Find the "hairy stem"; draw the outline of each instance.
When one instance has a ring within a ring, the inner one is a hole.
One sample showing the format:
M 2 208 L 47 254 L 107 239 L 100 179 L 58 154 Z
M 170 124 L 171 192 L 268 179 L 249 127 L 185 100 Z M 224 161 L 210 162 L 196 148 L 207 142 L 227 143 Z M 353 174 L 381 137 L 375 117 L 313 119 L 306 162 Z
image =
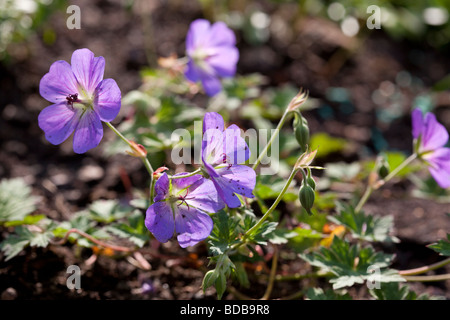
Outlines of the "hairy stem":
M 403 276 L 410 276 L 417 275 L 425 273 L 429 271 L 435 270 L 444 266 L 450 263 L 450 257 L 446 259 L 441 261 L 430 265 L 412 269 L 399 271 L 399 274 Z
M 62 245 L 67 241 L 70 234 L 75 233 L 76 233 L 96 244 L 100 246 L 105 248 L 109 248 L 115 251 L 124 252 L 132 252 L 135 250 L 132 248 L 124 247 L 105 243 L 78 229 L 74 228 L 73 228 L 69 230 L 68 230 L 64 237 L 64 238 L 59 241 L 52 242 L 53 244 Z
M 367 201 L 373 192 L 374 191 L 380 188 L 394 177 L 402 170 L 414 160 L 417 158 L 417 154 L 414 153 L 406 159 L 383 179 L 380 180 L 374 183 L 373 184 L 369 183 L 362 197 L 355 208 L 355 212 L 359 212 Z M 374 172 L 373 170 L 371 174 Z
M 374 190 L 372 186 L 370 185 L 368 185 L 363 195 L 355 208 L 355 213 L 356 213 L 360 212 L 362 208 L 369 198 L 373 191 Z
M 266 212 L 260 220 L 251 228 L 245 233 L 242 239 L 242 242 L 245 242 L 246 238 L 252 233 L 259 228 L 262 224 L 270 215 L 276 208 L 279 203 L 289 187 L 293 179 L 297 173 L 300 169 L 298 168 L 294 168 L 282 190 L 272 205 Z
M 193 176 L 197 174 L 201 174 L 201 168 L 200 168 L 196 170 L 190 173 L 189 173 L 182 175 L 174 175 L 170 176 L 170 179 L 178 179 L 185 178 Z
M 406 159 L 398 166 L 392 171 L 383 179 L 377 182 L 374 187 L 375 190 L 378 189 L 393 178 L 394 177 L 402 170 L 418 157 L 416 153 L 414 153 Z
M 289 110 L 287 109 L 286 109 L 279 122 L 274 133 L 271 137 L 269 141 L 263 150 L 259 155 L 255 163 L 252 168 L 254 169 L 252 170 L 256 170 L 259 165 L 261 161 L 267 153 L 276 137 L 278 136 L 280 131 L 283 126 L 288 114 L 289 114 Z
M 426 282 L 437 281 L 450 280 L 450 274 L 441 274 L 439 275 L 419 276 L 403 276 L 403 278 L 409 282 Z
M 154 171 L 152 166 L 147 157 L 148 156 L 142 156 L 144 157 L 140 157 L 150 177 L 150 204 L 154 203 L 153 202 L 153 189 L 154 185 L 153 178 L 153 173 Z M 132 150 L 134 149 L 134 145 L 114 127 L 111 123 L 107 122 L 106 121 L 107 126 L 117 135 L 126 143 L 129 145 Z
M 272 260 L 272 264 L 270 273 L 269 278 L 268 284 L 265 292 L 261 300 L 268 300 L 272 291 L 276 274 L 277 267 L 278 261 L 278 251 L 276 246 L 274 246 L 274 254 Z

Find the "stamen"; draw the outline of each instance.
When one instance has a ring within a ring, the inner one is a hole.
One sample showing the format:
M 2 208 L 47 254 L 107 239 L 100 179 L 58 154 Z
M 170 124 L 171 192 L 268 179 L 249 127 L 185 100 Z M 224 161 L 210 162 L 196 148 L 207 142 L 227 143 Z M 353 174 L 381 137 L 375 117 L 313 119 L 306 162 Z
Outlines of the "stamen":
M 73 108 L 73 103 L 78 101 L 78 93 L 74 93 L 76 94 L 70 94 L 66 96 L 67 103 L 71 108 L 72 110 Z

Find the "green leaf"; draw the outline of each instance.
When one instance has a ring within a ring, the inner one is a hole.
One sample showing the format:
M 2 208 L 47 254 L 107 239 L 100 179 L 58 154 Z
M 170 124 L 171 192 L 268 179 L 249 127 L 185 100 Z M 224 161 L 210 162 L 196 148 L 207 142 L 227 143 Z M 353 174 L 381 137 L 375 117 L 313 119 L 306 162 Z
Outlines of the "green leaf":
M 17 220 L 9 221 L 4 223 L 5 227 L 10 227 L 22 225 L 34 225 L 47 217 L 44 215 L 28 215 L 22 220 Z
M 238 241 L 237 238 L 239 233 L 242 232 L 242 228 L 239 226 L 240 220 L 239 218 L 234 216 L 232 217 L 227 214 L 223 209 L 213 216 L 214 227 L 209 237 L 208 242 L 210 246 L 209 248 L 213 256 L 214 255 L 219 255 L 224 254 L 229 247 L 230 246 Z
M 322 234 L 313 229 L 307 228 L 298 227 L 292 230 L 292 237 L 289 237 L 289 246 L 295 250 L 296 252 L 300 253 L 312 247 L 316 244 L 323 238 Z
M 203 292 L 210 286 L 214 285 L 219 299 L 221 298 L 226 289 L 227 284 L 227 280 L 231 275 L 232 273 L 236 271 L 236 267 L 234 263 L 230 260 L 229 256 L 225 254 L 222 254 L 211 259 L 216 262 L 216 268 L 207 272 L 203 280 L 202 284 Z
M 445 75 L 442 79 L 435 83 L 433 87 L 432 86 L 433 91 L 443 91 L 447 90 L 450 86 L 450 74 Z
M 332 273 L 335 277 L 329 281 L 333 284 L 333 288 L 337 289 L 352 285 L 366 281 L 393 282 L 401 282 L 405 280 L 393 270 L 385 269 L 391 263 L 393 256 L 379 252 L 375 252 L 373 248 L 369 246 L 362 248 L 358 245 L 351 245 L 344 240 L 338 237 L 334 237 L 332 244 L 329 248 L 321 247 L 318 252 L 314 252 L 308 255 L 300 254 L 300 257 L 312 265 L 320 268 L 327 272 Z M 373 270 L 380 270 L 374 274 Z
M 419 198 L 431 199 L 438 202 L 445 203 L 450 202 L 450 190 L 442 188 L 439 185 L 436 181 L 432 176 L 425 178 L 414 175 L 410 175 L 409 177 L 411 181 L 415 184 L 417 188 L 413 190 L 412 196 Z
M 98 200 L 94 202 L 89 206 L 90 218 L 96 221 L 106 223 L 110 223 L 124 217 L 132 211 L 131 207 L 120 205 L 117 200 Z
M 447 240 L 441 240 L 436 243 L 435 243 L 428 245 L 428 247 L 439 253 L 441 255 L 446 256 L 450 256 L 450 234 L 447 234 Z
M 143 247 L 150 239 L 150 235 L 148 231 L 145 226 L 145 219 L 143 215 L 137 210 L 133 215 L 128 218 L 128 223 L 120 223 L 105 227 L 106 231 L 110 232 L 115 235 L 129 240 L 139 247 Z
M 227 284 L 227 280 L 225 274 L 223 273 L 219 273 L 217 280 L 215 282 L 215 286 L 217 294 L 219 301 L 222 297 L 224 292 L 225 292 Z
M 219 275 L 219 274 L 214 268 L 213 270 L 209 270 L 205 275 L 202 282 L 202 286 L 203 292 L 205 292 L 207 288 L 208 288 L 214 285 Z
M 257 197 L 262 200 L 270 199 L 274 199 L 278 197 L 282 190 L 286 182 L 283 178 L 277 176 L 265 175 L 263 176 L 258 176 L 258 180 L 254 192 Z M 291 187 L 286 192 L 283 196 L 283 200 L 287 202 L 294 201 L 298 198 L 297 190 Z
M 323 289 L 319 288 L 309 288 L 306 294 L 307 298 L 310 300 L 352 300 L 351 296 L 347 293 L 346 292 L 341 294 L 335 290 L 327 289 L 324 293 Z
M 401 164 L 406 160 L 407 156 L 403 153 L 402 152 L 388 151 L 389 152 L 384 152 L 385 158 L 391 171 L 398 167 Z M 399 171 L 396 176 L 400 177 L 404 177 L 408 175 L 416 170 L 422 166 L 420 166 L 408 165 L 408 166 Z M 376 166 L 376 160 L 372 160 L 374 161 L 368 161 L 365 165 L 365 169 L 368 173 L 369 172 Z
M 7 237 L 0 245 L 0 249 L 4 252 L 6 256 L 5 261 L 7 261 L 14 257 L 22 251 L 28 245 L 36 247 L 46 247 L 53 236 L 53 233 L 48 231 L 40 232 L 35 231 L 31 231 L 27 228 L 23 226 L 19 226 L 15 228 L 15 232 Z
M 98 228 L 97 222 L 92 220 L 90 211 L 81 211 L 74 214 L 69 221 L 64 221 L 60 223 L 57 227 L 53 229 L 53 234 L 57 237 L 64 237 L 70 229 L 77 229 L 86 233 L 96 238 L 102 239 L 106 239 L 111 236 L 104 230 Z M 92 242 L 87 239 L 76 233 L 71 233 L 68 238 L 69 241 L 78 243 L 76 244 L 83 247 L 92 247 Z
M 422 294 L 419 296 L 406 285 L 401 285 L 395 281 L 391 283 L 385 283 L 381 285 L 379 289 L 369 289 L 370 294 L 377 300 L 435 300 L 446 299 L 443 297 L 435 296 L 431 296 L 431 297 L 427 294 Z
M 267 245 L 267 242 L 271 236 L 271 234 L 275 231 L 278 224 L 279 223 L 275 222 L 264 221 L 259 228 L 248 235 L 248 241 L 251 242 L 262 245 Z M 256 224 L 255 220 L 253 224 L 252 222 L 252 226 Z
M 325 166 L 324 175 L 334 180 L 341 181 L 339 182 L 346 181 L 351 181 L 357 176 L 361 169 L 361 165 L 357 162 L 350 163 L 340 162 L 335 163 L 330 163 Z
M 350 230 L 354 238 L 368 241 L 389 242 L 399 242 L 399 239 L 390 235 L 393 229 L 393 217 L 391 216 L 378 217 L 365 214 L 363 211 L 355 212 L 354 208 L 351 205 L 338 202 L 336 206 L 338 213 L 336 216 L 329 216 L 328 219 L 337 224 L 344 226 Z
M 297 236 L 297 233 L 292 231 L 293 230 L 282 229 L 284 228 L 278 228 L 268 235 L 267 238 L 268 241 L 274 244 L 283 244 L 288 243 L 289 239 L 293 238 Z
M 248 276 L 243 263 L 241 262 L 234 262 L 235 268 L 235 272 L 236 278 L 237 278 L 240 285 L 245 288 L 249 288 L 250 287 L 250 283 L 248 277 Z
M 22 178 L 15 178 L 13 179 L 3 179 L 0 183 L 0 223 L 8 221 L 20 221 L 24 220 L 26 216 L 36 210 L 36 204 L 39 198 L 35 196 L 31 195 L 31 189 Z
M 324 132 L 320 132 L 312 135 L 310 141 L 310 149 L 314 150 L 318 149 L 316 156 L 316 158 L 324 157 L 332 153 L 343 151 L 347 147 L 348 143 L 345 139 L 333 137 Z

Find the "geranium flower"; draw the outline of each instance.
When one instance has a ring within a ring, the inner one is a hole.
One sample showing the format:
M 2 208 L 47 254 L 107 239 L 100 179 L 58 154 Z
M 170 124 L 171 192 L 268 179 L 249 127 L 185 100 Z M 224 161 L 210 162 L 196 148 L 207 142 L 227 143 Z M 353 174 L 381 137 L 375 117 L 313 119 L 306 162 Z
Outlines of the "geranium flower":
M 241 131 L 236 125 L 232 125 L 225 129 L 224 126 L 224 120 L 220 114 L 214 112 L 210 112 L 205 114 L 203 122 L 202 161 L 207 173 L 214 184 L 220 197 L 228 206 L 232 208 L 241 206 L 241 202 L 237 195 L 253 198 L 252 192 L 256 183 L 256 172 L 251 168 L 240 164 L 246 161 L 250 156 L 250 151 L 245 141 L 241 136 Z
M 211 25 L 209 21 L 203 19 L 199 19 L 192 22 L 188 31 L 186 41 L 186 52 L 189 60 L 185 74 L 186 78 L 194 83 L 200 80 L 207 95 L 213 96 L 222 90 L 222 86 L 219 77 L 231 77 L 235 75 L 236 67 L 239 57 L 239 52 L 235 45 L 236 41 L 233 31 L 227 27 L 225 23 L 221 22 L 217 22 Z
M 70 64 L 62 60 L 57 61 L 52 64 L 49 71 L 40 81 L 40 93 L 42 97 L 55 104 L 46 107 L 39 115 L 38 120 L 40 128 L 45 132 L 45 138 L 54 145 L 62 144 L 74 131 L 73 144 L 73 150 L 77 153 L 83 153 L 97 146 L 103 137 L 103 129 L 101 121 L 108 122 L 112 121 L 120 111 L 121 103 L 121 91 L 113 79 L 103 79 L 105 64 L 104 57 L 95 57 L 89 49 L 80 49 L 73 52 Z
M 192 246 L 205 239 L 210 235 L 213 227 L 213 222 L 208 213 L 213 213 L 222 209 L 225 205 L 218 196 L 216 191 L 212 182 L 200 175 L 195 175 L 190 177 L 174 179 L 170 179 L 164 172 L 155 184 L 155 202 L 148 209 L 146 213 L 145 225 L 158 241 L 163 242 L 167 242 L 176 233 L 178 241 L 181 247 Z
M 436 181 L 442 188 L 446 188 L 450 187 L 450 149 L 444 147 L 448 141 L 449 135 L 444 126 L 437 121 L 435 115 L 431 113 L 426 113 L 424 117 L 420 109 L 415 109 L 412 114 L 412 133 L 415 140 L 416 152 L 420 158 L 426 162 L 429 166 L 429 170 L 431 174 Z

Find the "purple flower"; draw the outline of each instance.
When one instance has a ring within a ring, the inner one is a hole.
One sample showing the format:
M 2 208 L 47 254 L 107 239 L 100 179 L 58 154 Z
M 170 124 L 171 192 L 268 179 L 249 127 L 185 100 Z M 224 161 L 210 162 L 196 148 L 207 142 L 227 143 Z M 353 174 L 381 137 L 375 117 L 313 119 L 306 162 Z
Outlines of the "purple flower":
M 216 112 L 205 113 L 203 124 L 202 162 L 220 197 L 229 207 L 233 208 L 241 206 L 241 201 L 237 195 L 253 198 L 252 192 L 256 183 L 256 173 L 252 168 L 239 164 L 246 161 L 250 156 L 250 151 L 245 141 L 241 136 L 241 131 L 236 125 L 232 125 L 225 129 L 223 117 Z
M 74 131 L 73 144 L 73 150 L 77 153 L 83 153 L 97 146 L 102 138 L 103 134 L 103 129 L 101 121 L 108 122 L 112 121 L 120 111 L 121 103 L 121 93 L 114 79 L 103 79 L 105 64 L 104 57 L 95 57 L 89 49 L 80 49 L 73 52 L 70 64 L 62 60 L 57 61 L 52 64 L 49 71 L 40 81 L 40 95 L 53 104 L 41 111 L 38 118 L 39 126 L 45 132 L 46 140 L 55 145 L 62 144 Z
M 207 95 L 212 96 L 221 91 L 222 87 L 219 77 L 233 77 L 236 71 L 236 67 L 239 57 L 239 52 L 235 45 L 236 41 L 234 33 L 222 22 L 217 22 L 211 25 L 209 21 L 203 19 L 199 19 L 192 22 L 189 29 L 186 40 L 186 52 L 189 60 L 185 74 L 186 78 L 193 82 L 201 81 Z
M 146 213 L 145 225 L 158 241 L 163 242 L 167 242 L 176 233 L 178 241 L 181 247 L 192 246 L 205 239 L 210 235 L 213 227 L 213 222 L 208 212 L 212 213 L 221 210 L 224 206 L 223 202 L 219 198 L 212 182 L 200 175 L 195 175 L 187 178 L 171 179 L 164 172 L 155 184 L 155 189 L 156 195 L 154 199 L 155 203 L 150 206 Z
M 429 170 L 431 174 L 436 181 L 442 188 L 446 188 L 450 187 L 450 149 L 444 147 L 449 139 L 449 135 L 444 126 L 437 121 L 435 115 L 431 113 L 427 113 L 423 117 L 421 110 L 415 109 L 412 114 L 412 133 L 415 140 L 416 148 L 418 156 L 429 164 Z

